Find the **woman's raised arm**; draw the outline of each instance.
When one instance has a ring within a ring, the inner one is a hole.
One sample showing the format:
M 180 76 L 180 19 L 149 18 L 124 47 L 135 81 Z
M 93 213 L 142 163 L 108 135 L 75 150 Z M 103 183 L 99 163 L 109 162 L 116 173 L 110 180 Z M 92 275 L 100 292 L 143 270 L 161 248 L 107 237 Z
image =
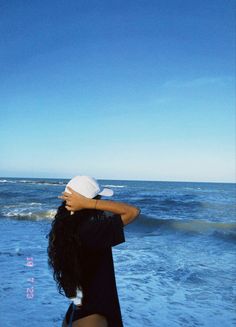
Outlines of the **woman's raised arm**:
M 124 225 L 131 223 L 140 213 L 141 209 L 135 206 L 121 202 L 116 201 L 106 200 L 91 199 L 83 196 L 69 187 L 68 188 L 71 194 L 66 192 L 62 192 L 63 196 L 57 196 L 67 202 L 66 209 L 70 211 L 76 211 L 84 209 L 95 209 L 100 210 L 109 211 L 116 214 L 120 214 Z

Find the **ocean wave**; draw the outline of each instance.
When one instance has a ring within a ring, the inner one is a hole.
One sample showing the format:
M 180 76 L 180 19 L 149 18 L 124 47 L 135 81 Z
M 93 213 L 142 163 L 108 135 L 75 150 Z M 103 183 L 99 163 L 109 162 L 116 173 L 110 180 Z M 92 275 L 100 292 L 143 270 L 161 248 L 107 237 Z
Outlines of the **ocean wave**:
M 103 185 L 101 186 L 106 187 L 119 188 L 123 188 L 128 186 L 124 185 L 120 185 L 106 184 L 107 185 Z
M 141 198 L 136 198 L 137 203 L 141 206 L 146 205 L 150 205 L 158 210 L 162 210 L 166 211 L 177 210 L 186 208 L 188 210 L 194 210 L 201 207 L 206 207 L 206 202 L 203 202 L 195 200 L 188 196 L 185 196 L 177 199 L 167 198 L 162 199 L 164 198 L 159 199 L 155 196 L 147 195 L 148 196 L 144 196 Z
M 66 185 L 67 183 L 63 181 L 57 181 L 39 180 L 14 180 L 2 179 L 1 178 L 0 183 L 6 183 L 21 184 L 25 184 L 48 185 L 54 185 L 58 186 L 62 185 Z
M 177 229 L 189 231 L 205 231 L 211 229 L 217 229 L 224 230 L 235 229 L 236 231 L 236 222 L 217 222 L 205 220 L 191 220 L 169 219 L 162 219 L 149 216 L 141 214 L 140 217 L 137 218 L 137 222 L 143 225 L 155 226 L 160 227 L 171 227 L 177 230 Z
M 158 205 L 167 207 L 167 206 L 171 207 L 188 206 L 196 206 L 198 207 L 202 205 L 202 202 L 194 200 L 180 200 L 168 199 L 169 198 L 157 202 Z
M 4 180 L 0 180 L 0 183 L 9 183 L 14 184 L 22 182 L 19 180 L 14 180 L 2 179 Z
M 203 220 L 192 220 L 168 219 L 162 219 L 148 216 L 141 214 L 134 223 L 141 231 L 151 231 L 149 232 L 155 231 L 159 228 L 160 230 L 170 232 L 177 232 L 191 234 L 208 234 L 217 236 L 221 235 L 222 237 L 227 238 L 233 239 L 236 241 L 236 222 L 218 222 Z
M 5 251 L 0 251 L 0 256 L 21 256 L 24 254 L 19 250 L 21 249 L 16 249 L 15 252 Z
M 149 196 L 141 198 L 138 199 L 138 204 L 140 204 L 140 206 L 145 205 L 150 205 L 154 207 L 158 210 L 161 210 L 168 211 L 185 209 L 188 210 L 196 210 L 200 209 L 205 210 L 212 210 L 210 209 L 217 210 L 222 210 L 222 209 L 224 205 L 225 209 L 230 209 L 234 210 L 236 209 L 236 205 L 234 203 L 220 202 L 221 201 L 201 200 L 194 199 L 189 195 L 185 195 L 183 196 L 179 196 L 179 197 L 175 199 L 171 198 L 160 199 L 153 197 Z
M 191 234 L 209 234 L 217 236 L 222 235 L 227 238 L 228 234 L 230 238 L 236 240 L 236 222 L 217 222 L 205 220 L 193 219 L 186 220 L 176 219 L 165 219 L 157 218 L 152 216 L 141 214 L 132 224 L 128 225 L 134 232 L 137 228 L 140 232 L 154 232 L 159 229 L 163 232 L 177 232 Z M 3 217 L 7 217 L 12 219 L 29 220 L 52 220 L 55 216 L 57 209 L 50 209 L 46 210 L 37 208 L 40 203 L 31 202 L 32 208 L 27 208 L 17 207 L 12 205 L 4 206 L 1 213 Z
M 16 182 L 21 183 L 26 183 L 30 184 L 43 185 L 66 185 L 66 183 L 61 181 L 54 181 L 38 180 L 39 181 L 31 180 L 20 180 Z
M 5 183 L 22 184 L 30 184 L 35 185 L 33 184 L 40 185 L 49 185 L 62 186 L 66 186 L 67 182 L 63 181 L 50 181 L 41 179 L 39 180 L 30 180 L 24 179 L 14 180 L 4 179 L 0 179 L 0 183 Z M 101 185 L 104 187 L 121 188 L 128 187 L 125 185 L 121 185 L 107 184 L 105 185 Z
M 1 214 L 2 214 L 2 216 L 13 219 L 24 220 L 37 220 L 35 221 L 47 219 L 49 220 L 53 219 L 57 211 L 56 209 L 43 210 L 37 211 L 27 211 L 23 209 L 24 210 L 17 208 L 19 209 L 14 208 L 16 209 L 6 211 L 3 210 Z
M 40 202 L 22 202 L 20 203 L 8 205 L 3 205 L 2 207 L 3 209 L 12 208 L 19 208 L 19 207 L 23 209 L 25 207 L 29 208 L 29 206 L 42 206 L 42 203 Z

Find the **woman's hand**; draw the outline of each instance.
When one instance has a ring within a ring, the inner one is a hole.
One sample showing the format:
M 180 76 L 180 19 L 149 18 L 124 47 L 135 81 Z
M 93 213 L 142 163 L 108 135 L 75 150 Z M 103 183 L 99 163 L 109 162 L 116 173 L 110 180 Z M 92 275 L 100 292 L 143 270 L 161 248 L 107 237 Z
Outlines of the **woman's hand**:
M 66 192 L 62 192 L 63 195 L 62 196 L 58 196 L 58 198 L 65 200 L 67 205 L 65 206 L 67 210 L 72 211 L 77 211 L 88 208 L 92 208 L 92 199 L 88 198 L 73 190 L 71 187 L 67 186 L 67 187 L 71 193 L 71 194 Z

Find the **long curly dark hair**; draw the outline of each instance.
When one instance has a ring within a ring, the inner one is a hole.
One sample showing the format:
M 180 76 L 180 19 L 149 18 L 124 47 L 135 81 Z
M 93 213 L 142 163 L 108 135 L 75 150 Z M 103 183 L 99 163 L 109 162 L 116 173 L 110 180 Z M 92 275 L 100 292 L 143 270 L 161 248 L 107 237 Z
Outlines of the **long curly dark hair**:
M 76 296 L 76 290 L 77 288 L 82 291 L 82 282 L 83 272 L 80 264 L 80 260 L 82 253 L 82 249 L 80 241 L 78 237 L 78 230 L 79 226 L 78 221 L 81 217 L 87 216 L 98 212 L 98 210 L 88 209 L 84 209 L 77 211 L 76 210 L 72 216 L 66 208 L 66 201 L 63 201 L 61 205 L 58 207 L 57 212 L 51 224 L 51 229 L 45 238 L 48 238 L 48 245 L 47 249 L 49 270 L 50 268 L 53 273 L 53 277 L 56 282 L 57 288 L 60 294 L 70 298 Z M 102 197 L 98 195 L 93 199 L 99 199 Z

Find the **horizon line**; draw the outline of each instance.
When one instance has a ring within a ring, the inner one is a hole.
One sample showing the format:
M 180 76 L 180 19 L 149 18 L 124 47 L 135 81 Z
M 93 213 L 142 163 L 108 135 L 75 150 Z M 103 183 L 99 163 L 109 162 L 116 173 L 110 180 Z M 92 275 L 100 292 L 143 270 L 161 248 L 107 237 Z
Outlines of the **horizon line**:
M 236 181 L 225 182 L 223 181 L 199 181 L 181 180 L 156 180 L 138 179 L 119 179 L 101 178 L 96 178 L 97 180 L 101 180 L 120 181 L 128 181 L 147 182 L 164 182 L 189 183 L 206 183 L 225 184 L 236 184 Z M 13 178 L 17 179 L 21 178 L 30 179 L 61 179 L 65 180 L 66 179 L 70 180 L 72 178 L 58 177 L 27 177 L 23 176 L 17 177 L 4 176 L 0 176 L 0 178 Z

